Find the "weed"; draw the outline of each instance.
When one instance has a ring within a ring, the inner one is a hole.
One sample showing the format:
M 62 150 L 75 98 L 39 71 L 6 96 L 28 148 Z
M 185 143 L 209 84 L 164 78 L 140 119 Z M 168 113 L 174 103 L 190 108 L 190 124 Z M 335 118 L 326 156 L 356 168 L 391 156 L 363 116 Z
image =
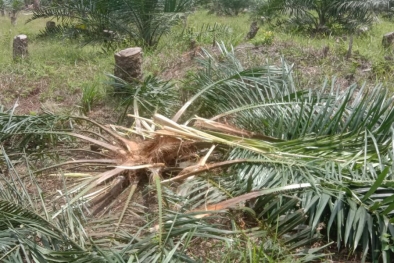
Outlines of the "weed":
M 83 113 L 86 114 L 91 111 L 94 105 L 100 102 L 103 98 L 105 94 L 103 89 L 101 88 L 103 84 L 99 83 L 92 83 L 86 82 L 82 84 L 81 108 Z
M 211 44 L 216 42 L 216 40 L 225 38 L 225 36 L 231 33 L 231 31 L 229 27 L 225 25 L 217 24 L 219 23 L 214 23 L 213 25 L 207 24 L 202 24 L 200 28 L 196 29 L 195 27 L 187 27 L 183 33 L 182 31 L 182 38 L 188 42 L 189 43 L 192 41 L 197 41 L 198 44 Z
M 264 30 L 258 32 L 257 36 L 249 41 L 256 46 L 263 45 L 270 45 L 272 44 L 274 39 L 274 35 L 272 31 L 264 31 Z

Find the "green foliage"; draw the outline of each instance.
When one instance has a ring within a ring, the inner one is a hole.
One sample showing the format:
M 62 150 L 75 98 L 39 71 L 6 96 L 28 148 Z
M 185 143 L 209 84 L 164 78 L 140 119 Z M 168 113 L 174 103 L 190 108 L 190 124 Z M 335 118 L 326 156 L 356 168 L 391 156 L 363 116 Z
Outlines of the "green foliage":
M 260 244 L 256 245 L 257 255 L 251 252 L 243 256 L 246 260 L 267 257 L 277 260 L 289 257 L 290 253 L 276 254 L 280 242 L 274 242 L 269 238 L 275 234 L 269 235 L 258 227 L 245 230 L 239 229 L 236 222 L 230 221 L 235 226 L 230 230 L 223 220 L 231 221 L 231 215 L 205 215 L 212 212 L 189 210 L 205 204 L 212 204 L 225 200 L 231 196 L 236 197 L 250 191 L 249 185 L 237 180 L 233 173 L 213 178 L 205 178 L 189 181 L 181 189 L 191 189 L 181 195 L 163 181 L 155 164 L 134 163 L 132 159 L 136 157 L 145 163 L 160 156 L 167 158 L 172 156 L 176 159 L 169 159 L 168 168 L 177 172 L 177 165 L 185 157 L 174 153 L 182 152 L 183 143 L 173 148 L 170 143 L 159 144 L 161 148 L 155 150 L 155 141 L 147 138 L 162 138 L 177 143 L 179 136 L 176 129 L 177 125 L 174 121 L 170 126 L 163 122 L 159 127 L 175 127 L 174 138 L 145 134 L 145 128 L 154 132 L 156 123 L 141 117 L 141 114 L 152 115 L 156 110 L 162 112 L 168 110 L 169 115 L 177 105 L 175 99 L 165 92 L 153 85 L 159 80 L 151 79 L 141 83 L 132 83 L 126 93 L 132 98 L 135 121 L 133 129 L 124 128 L 118 133 L 91 120 L 79 117 L 60 116 L 52 115 L 18 116 L 9 111 L 0 115 L 0 141 L 10 151 L 13 158 L 26 160 L 26 165 L 37 164 L 37 168 L 28 174 L 33 178 L 38 172 L 47 177 L 46 171 L 75 164 L 77 169 L 86 164 L 101 173 L 88 175 L 63 171 L 61 175 L 71 181 L 74 176 L 80 178 L 67 188 L 55 199 L 63 204 L 60 210 L 52 207 L 49 203 L 47 207 L 49 216 L 53 221 L 62 216 L 63 211 L 83 211 L 88 202 L 92 202 L 104 192 L 110 189 L 111 185 L 99 183 L 102 179 L 109 180 L 130 169 L 138 171 L 133 177 L 136 181 L 135 186 L 140 185 L 138 181 L 147 178 L 155 179 L 157 189 L 147 189 L 151 192 L 157 193 L 159 211 L 147 214 L 145 208 L 143 212 L 146 218 L 139 227 L 133 224 L 130 229 L 124 230 L 121 221 L 109 223 L 116 229 L 110 235 L 98 240 L 79 239 L 83 232 L 85 222 L 76 223 L 68 219 L 69 224 L 63 226 L 64 232 L 68 234 L 72 230 L 78 234 L 72 236 L 74 244 L 47 249 L 45 242 L 38 244 L 37 254 L 49 262 L 56 261 L 51 257 L 56 255 L 56 260 L 71 261 L 67 256 L 73 255 L 74 262 L 80 260 L 90 261 L 85 256 L 97 256 L 99 262 L 115 257 L 121 262 L 125 261 L 168 262 L 172 259 L 181 261 L 196 262 L 199 255 L 190 256 L 190 247 L 199 239 L 222 240 L 226 245 L 225 249 L 232 250 L 234 242 L 230 239 L 242 235 L 246 235 L 239 242 L 246 242 L 257 239 L 263 242 L 262 248 L 257 249 Z M 304 213 L 297 213 L 290 217 L 283 217 L 288 211 L 286 207 L 271 215 L 272 209 L 263 215 L 272 223 L 266 227 L 271 234 L 277 229 L 278 215 L 281 220 L 281 236 L 289 230 L 294 222 L 305 222 Z M 270 200 L 279 193 L 290 193 L 310 188 L 310 184 L 296 184 L 267 189 L 257 191 L 258 196 L 270 195 Z M 273 67 L 265 67 L 256 71 L 257 76 L 263 77 L 260 84 L 281 83 L 277 74 L 283 70 Z M 147 148 L 132 152 L 134 145 L 128 138 L 129 132 L 138 134 L 147 139 Z M 251 81 L 259 79 L 253 77 L 253 70 L 245 71 L 237 75 L 237 67 L 232 67 L 230 56 L 227 60 L 228 70 L 222 74 L 232 73 L 241 79 L 248 73 Z M 297 242 L 308 240 L 315 233 L 311 228 L 299 235 L 295 236 L 287 243 L 293 245 Z M 98 244 L 108 244 L 108 238 L 115 241 L 112 247 L 116 252 L 101 249 Z M 40 144 L 40 148 L 28 146 L 44 138 L 50 138 L 52 143 Z M 92 143 L 105 150 L 98 152 L 92 152 L 85 147 Z M 206 143 L 196 147 L 204 147 L 196 151 L 197 155 L 206 154 Z M 164 107 L 157 107 L 154 103 L 166 100 Z M 14 250 L 16 245 L 7 247 L 4 253 Z M 215 155 L 219 158 L 228 158 L 219 151 Z M 207 183 L 219 191 L 210 192 Z M 254 216 L 257 223 L 261 221 L 262 215 Z M 142 154 L 150 154 L 151 158 L 143 158 Z M 131 185 L 130 196 L 132 199 L 134 189 Z M 34 230 L 34 226 L 27 225 L 27 228 Z M 127 206 L 128 212 L 135 207 Z M 105 168 L 101 171 L 100 167 L 114 167 L 109 169 Z M 235 253 L 229 260 L 237 258 Z M 14 161 L 6 162 L 11 166 Z M 145 218 L 139 215 L 138 220 Z M 149 109 L 144 113 L 144 107 Z M 190 145 L 187 139 L 185 145 Z M 46 222 L 41 222 L 46 227 Z
M 376 61 L 372 66 L 372 70 L 374 74 L 375 74 L 377 78 L 382 78 L 394 69 L 394 68 L 391 61 L 383 60 L 379 60 L 381 61 Z
M 394 10 L 393 8 L 394 6 L 394 1 L 390 0 L 381 0 L 375 2 L 375 12 L 385 18 L 393 19 Z
M 390 205 L 394 191 L 392 185 L 393 180 L 392 163 L 392 133 L 391 124 L 394 119 L 393 99 L 380 85 L 369 91 L 363 86 L 358 92 L 355 84 L 342 93 L 325 84 L 321 90 L 309 91 L 297 90 L 292 83 L 292 77 L 275 79 L 273 75 L 281 73 L 272 70 L 262 78 L 260 71 L 243 71 L 232 53 L 223 49 L 222 58 L 218 61 L 208 56 L 204 62 L 207 72 L 196 74 L 196 96 L 192 97 L 186 105 L 203 101 L 203 105 L 211 110 L 206 124 L 214 125 L 213 121 L 230 118 L 232 124 L 244 131 L 254 132 L 252 137 L 261 135 L 261 139 L 247 139 L 223 133 L 206 131 L 206 135 L 198 134 L 214 143 L 233 143 L 237 145 L 230 155 L 230 160 L 247 160 L 252 163 L 239 165 L 231 180 L 236 181 L 233 186 L 233 191 L 241 191 L 239 187 L 246 189 L 260 189 L 292 183 L 309 182 L 316 187 L 315 191 L 300 194 L 301 207 L 308 216 L 308 226 L 315 230 L 322 221 L 327 227 L 327 233 L 332 237 L 336 237 L 338 246 L 345 245 L 355 250 L 360 246 L 364 252 L 364 261 L 371 250 L 372 261 L 377 262 L 382 255 L 384 262 L 390 262 L 390 251 L 379 240 L 388 235 L 392 236 L 394 228 L 392 224 L 393 206 Z M 291 206 L 291 200 L 283 200 L 283 195 L 278 201 L 268 205 L 263 197 L 256 202 L 253 210 L 262 212 L 261 216 L 279 203 L 277 210 L 287 205 Z M 172 120 L 177 120 L 188 110 L 184 106 Z M 231 187 L 222 182 L 215 182 L 228 192 Z M 290 69 L 284 64 L 282 74 Z M 212 196 L 217 196 L 220 189 L 216 192 L 211 190 Z M 263 207 L 259 211 L 259 201 Z M 206 122 L 198 117 L 198 121 Z
M 174 213 L 169 211 L 168 203 L 178 199 L 176 193 L 172 192 L 166 186 L 160 186 L 160 178 L 156 176 L 156 189 L 148 189 L 152 191 L 157 191 L 158 203 L 164 204 L 157 215 L 150 214 L 161 219 L 160 227 L 155 226 L 149 221 L 143 226 L 117 232 L 116 230 L 107 236 L 89 238 L 87 228 L 107 228 L 116 222 L 110 218 L 98 219 L 89 224 L 79 204 L 75 206 L 63 206 L 60 213 L 52 209 L 49 195 L 47 200 L 35 178 L 32 173 L 26 178 L 21 177 L 2 147 L 2 169 L 6 169 L 7 177 L 0 171 L 0 220 L 0 258 L 5 262 L 23 262 L 39 258 L 42 262 L 104 262 L 113 263 L 136 262 L 170 262 L 177 260 L 191 262 L 199 262 L 190 257 L 193 245 L 193 238 L 211 240 L 216 239 L 221 242 L 220 250 L 229 249 L 240 246 L 244 241 L 248 243 L 250 247 L 260 251 L 257 255 L 251 252 L 244 255 L 246 260 L 260 257 L 269 253 L 275 258 L 291 257 L 276 241 L 266 236 L 264 232 L 256 233 L 251 237 L 237 229 L 227 231 L 222 224 L 212 222 L 223 220 L 223 217 L 213 215 L 204 220 L 194 217 L 197 213 L 192 214 Z M 251 244 L 256 237 L 262 237 L 266 243 L 260 248 L 255 244 Z M 71 198 L 66 189 L 63 194 L 55 198 L 55 201 L 61 198 L 67 203 Z M 116 245 L 111 251 L 108 247 L 108 239 L 116 240 Z M 228 236 L 246 236 L 234 243 Z M 238 259 L 238 254 L 228 255 L 227 260 Z M 27 156 L 23 156 L 22 160 L 29 169 Z M 283 254 L 273 254 L 281 250 Z M 240 247 L 240 254 L 245 252 Z M 200 253 L 193 257 L 198 258 Z M 27 191 L 26 184 L 30 186 Z M 262 247 L 266 252 L 261 251 Z
M 33 16 L 30 21 L 35 19 L 53 17 L 62 20 L 63 26 L 75 31 L 79 34 L 84 36 L 86 42 L 98 42 L 109 41 L 103 30 L 111 31 L 120 36 L 116 39 L 110 41 L 123 40 L 131 41 L 136 45 L 151 48 L 155 47 L 162 36 L 181 20 L 180 13 L 188 11 L 193 1 L 189 0 L 145 0 L 109 1 L 99 0 L 93 4 L 89 1 L 71 1 L 40 10 L 35 10 Z
M 222 55 L 218 58 L 213 57 L 208 51 L 204 50 L 204 58 L 198 60 L 203 69 L 193 75 L 193 83 L 186 88 L 192 96 L 189 100 L 178 112 L 174 118 L 178 120 L 184 112 L 192 115 L 197 114 L 200 116 L 214 116 L 215 113 L 222 110 L 232 103 L 239 106 L 253 102 L 257 98 L 262 98 L 263 94 L 258 95 L 259 91 L 248 87 L 256 85 L 262 89 L 275 89 L 278 93 L 281 89 L 290 91 L 295 88 L 287 65 L 282 64 L 283 69 L 269 65 L 261 65 L 258 67 L 250 69 L 245 69 L 242 64 L 234 55 L 234 50 L 228 50 L 223 43 L 218 45 Z M 185 111 L 192 103 L 198 104 L 189 112 Z M 197 113 L 193 111 L 201 108 L 203 110 Z
M 214 0 L 214 7 L 216 12 L 220 14 L 231 15 L 237 15 L 243 10 L 247 8 L 252 4 L 252 0 Z
M 89 243 L 84 226 L 86 221 L 82 215 L 80 209 L 64 209 L 57 218 L 52 218 L 50 208 L 46 206 L 47 202 L 35 177 L 33 176 L 25 158 L 21 158 L 20 161 L 27 165 L 29 175 L 24 179 L 15 168 L 14 164 L 6 153 L 3 147 L 1 147 L 1 156 L 0 160 L 1 168 L 7 171 L 7 175 L 0 170 L 0 257 L 2 262 L 15 262 L 19 263 L 26 262 L 75 262 L 79 260 L 86 262 L 110 262 L 105 258 L 115 256 L 111 251 L 105 251 L 105 257 L 103 251 L 96 248 L 93 243 Z
M 230 34 L 230 29 L 227 25 L 223 25 L 216 23 L 212 24 L 214 25 L 206 24 L 202 24 L 200 28 L 190 27 L 185 28 L 181 35 L 182 39 L 187 41 L 189 44 L 191 41 L 195 41 L 199 44 L 210 44 L 215 43 L 217 39 L 221 39 L 228 34 Z
M 195 0 L 196 7 L 197 6 L 203 6 L 205 7 L 209 5 L 212 1 L 213 0 Z
M 83 113 L 87 113 L 91 111 L 95 104 L 99 102 L 103 99 L 105 94 L 101 88 L 100 90 L 100 83 L 95 83 L 89 84 L 91 83 L 84 83 L 82 86 L 82 92 L 81 105 Z
M 263 45 L 270 45 L 272 44 L 274 39 L 274 35 L 272 31 L 267 31 L 259 30 L 259 31 L 256 36 L 252 39 L 249 41 L 256 46 Z
M 24 6 L 24 1 L 22 0 L 0 0 L 0 9 L 5 10 L 5 9 L 13 11 L 15 13 L 21 10 Z
M 121 122 L 127 114 L 130 107 L 132 107 L 134 116 L 139 117 L 139 116 L 146 117 L 151 116 L 154 112 L 158 111 L 170 114 L 174 108 L 176 99 L 176 93 L 174 84 L 167 81 L 162 81 L 153 76 L 147 76 L 143 81 L 131 83 L 125 81 L 113 75 L 108 75 L 112 81 L 110 85 L 114 87 L 115 96 L 119 96 L 121 99 L 121 104 L 124 109 L 123 113 L 118 120 Z
M 389 251 L 394 252 L 394 238 L 393 236 L 388 234 L 384 234 L 381 238 L 382 245 L 382 249 L 386 251 Z
M 17 11 L 21 10 L 24 5 L 24 2 L 21 0 L 12 0 L 12 9 L 13 11 Z
M 358 0 L 354 1 L 350 0 L 342 1 L 337 0 L 333 1 L 329 0 L 318 1 L 312 0 L 269 0 L 262 3 L 259 9 L 258 14 L 274 20 L 278 24 L 286 23 L 297 30 L 304 30 L 317 33 L 330 33 L 331 30 L 338 28 L 347 32 L 354 32 L 358 27 L 371 24 L 374 17 L 374 8 L 381 5 L 381 1 L 366 1 Z

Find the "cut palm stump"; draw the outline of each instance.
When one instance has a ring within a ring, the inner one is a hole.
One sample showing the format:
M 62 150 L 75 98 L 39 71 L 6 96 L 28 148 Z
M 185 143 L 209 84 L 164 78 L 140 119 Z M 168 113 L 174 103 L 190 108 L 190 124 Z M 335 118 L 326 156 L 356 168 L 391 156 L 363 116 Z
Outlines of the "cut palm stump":
M 382 46 L 385 48 L 393 47 L 394 41 L 394 32 L 390 32 L 390 33 L 385 34 L 382 39 Z
M 18 35 L 14 37 L 13 42 L 13 59 L 15 60 L 19 59 L 23 59 L 27 57 L 28 55 L 28 39 L 26 35 Z
M 142 48 L 138 47 L 130 48 L 121 51 L 115 54 L 115 64 L 114 75 L 119 78 L 130 83 L 134 82 L 134 81 L 142 79 L 142 64 L 143 60 L 142 55 Z

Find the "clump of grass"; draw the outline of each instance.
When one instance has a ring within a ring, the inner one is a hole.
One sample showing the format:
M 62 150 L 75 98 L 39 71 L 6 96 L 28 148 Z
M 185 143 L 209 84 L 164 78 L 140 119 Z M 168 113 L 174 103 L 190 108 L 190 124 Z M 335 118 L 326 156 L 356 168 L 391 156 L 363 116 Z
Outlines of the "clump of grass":
M 214 43 L 217 39 L 225 39 L 227 34 L 231 34 L 231 30 L 228 26 L 215 23 L 213 25 L 209 24 L 202 24 L 199 28 L 193 27 L 187 27 L 182 33 L 182 39 L 189 43 L 192 41 L 197 41 L 195 42 L 199 45 L 206 44 L 210 44 Z
M 96 81 L 92 83 L 88 82 L 83 83 L 82 87 L 81 108 L 83 113 L 86 114 L 92 110 L 93 106 L 97 104 L 102 101 L 105 95 L 105 90 L 103 87 L 102 82 L 100 82 L 96 80 Z

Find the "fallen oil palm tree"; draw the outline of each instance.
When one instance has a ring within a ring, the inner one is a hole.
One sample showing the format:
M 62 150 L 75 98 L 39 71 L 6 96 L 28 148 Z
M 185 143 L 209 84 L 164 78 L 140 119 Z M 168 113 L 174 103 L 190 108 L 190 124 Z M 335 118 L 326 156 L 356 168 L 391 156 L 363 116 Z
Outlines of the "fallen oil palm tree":
M 262 238 L 264 230 L 274 229 L 290 249 L 306 248 L 319 238 L 318 231 L 337 241 L 338 248 L 345 246 L 363 251 L 363 260 L 390 262 L 390 239 L 394 235 L 393 220 L 393 177 L 392 168 L 394 107 L 392 99 L 380 85 L 372 90 L 352 86 L 343 92 L 327 84 L 320 90 L 297 90 L 292 81 L 290 67 L 284 63 L 281 68 L 266 66 L 245 70 L 231 51 L 221 46 L 221 58 L 217 60 L 207 52 L 201 62 L 202 67 L 190 88 L 191 97 L 171 119 L 156 113 L 149 119 L 136 115 L 130 116 L 138 120 L 138 125 L 132 128 L 105 126 L 85 118 L 47 115 L 37 116 L 15 116 L 12 111 L 0 114 L 0 140 L 11 159 L 20 160 L 27 153 L 26 162 L 36 175 L 45 176 L 58 170 L 66 178 L 77 177 L 81 179 L 56 198 L 62 203 L 62 209 L 48 211 L 48 220 L 54 220 L 66 210 L 78 208 L 98 217 L 111 210 L 118 195 L 123 192 L 127 194 L 119 217 L 112 226 L 111 243 L 105 247 L 119 250 L 122 258 L 151 262 L 173 259 L 192 262 L 193 258 L 187 249 L 199 237 L 221 239 L 231 243 L 228 236 L 242 233 L 249 238 Z M 136 229 L 127 229 L 122 223 L 127 214 L 134 213 L 137 191 L 148 181 L 152 182 L 156 196 L 155 217 L 145 220 L 146 224 Z M 212 216 L 227 209 L 243 211 L 237 228 L 230 229 L 223 226 L 212 226 Z M 5 172 L 12 170 L 13 161 L 6 164 Z M 314 258 L 310 251 L 304 254 L 305 260 Z M 102 241 L 93 235 L 96 243 L 103 245 Z M 138 101 L 132 106 L 139 107 Z M 201 113 L 202 118 L 194 116 Z

